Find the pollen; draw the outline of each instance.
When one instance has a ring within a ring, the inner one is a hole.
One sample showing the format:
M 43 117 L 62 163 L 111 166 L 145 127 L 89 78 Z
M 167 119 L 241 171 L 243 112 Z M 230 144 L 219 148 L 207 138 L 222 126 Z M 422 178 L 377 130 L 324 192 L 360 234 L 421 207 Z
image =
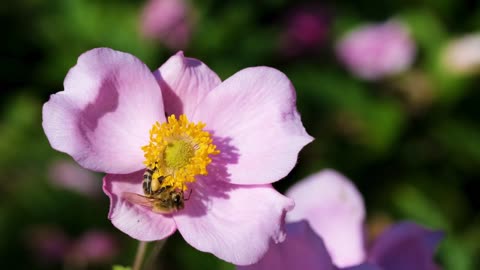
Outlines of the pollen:
M 204 130 L 206 125 L 202 122 L 196 123 L 189 122 L 186 116 L 182 114 L 178 119 L 173 115 L 169 116 L 166 122 L 161 124 L 156 122 L 150 130 L 150 141 L 148 145 L 142 147 L 145 159 L 144 164 L 154 172 L 152 176 L 152 181 L 160 183 L 153 191 L 165 187 L 172 187 L 181 190 L 187 190 L 187 183 L 194 182 L 197 175 L 208 175 L 207 167 L 212 161 L 210 156 L 219 154 L 220 152 L 214 144 L 210 133 Z

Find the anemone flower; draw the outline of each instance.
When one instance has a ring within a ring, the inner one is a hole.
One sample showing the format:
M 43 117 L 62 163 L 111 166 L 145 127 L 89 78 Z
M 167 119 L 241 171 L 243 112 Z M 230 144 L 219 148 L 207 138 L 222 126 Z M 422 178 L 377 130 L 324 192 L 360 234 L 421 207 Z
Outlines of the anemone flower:
M 336 47 L 337 54 L 339 58 L 353 74 L 360 78 L 368 80 L 376 80 L 403 72 L 409 68 L 414 60 L 416 48 L 407 28 L 400 21 L 389 21 L 382 24 L 370 24 L 361 26 L 347 33 L 338 43 Z
M 270 269 L 285 270 L 289 269 L 322 270 L 338 269 L 375 270 L 431 270 L 438 269 L 433 260 L 435 248 L 442 237 L 442 233 L 429 230 L 412 222 L 402 222 L 394 225 L 381 234 L 367 250 L 365 246 L 363 228 L 365 213 L 362 197 L 351 182 L 335 171 L 326 170 L 311 176 L 295 185 L 286 194 L 295 200 L 297 207 L 287 215 L 287 236 L 285 242 L 278 244 L 272 244 L 265 257 L 256 264 L 250 266 L 238 267 L 239 270 L 263 270 Z
M 291 83 L 283 73 L 268 67 L 245 68 L 222 82 L 217 75 L 199 60 L 184 57 L 182 52 L 177 53 L 153 73 L 140 60 L 129 54 L 104 48 L 90 50 L 80 56 L 77 63 L 66 76 L 64 90 L 53 95 L 43 108 L 43 128 L 53 148 L 71 155 L 80 165 L 91 170 L 107 173 L 103 182 L 103 189 L 110 199 L 109 218 L 117 228 L 134 238 L 143 241 L 152 241 L 166 238 L 178 230 L 188 243 L 199 250 L 212 253 L 221 259 L 240 265 L 256 263 L 267 250 L 270 241 L 281 242 L 285 236 L 282 227 L 284 216 L 293 206 L 293 201 L 274 190 L 270 183 L 285 177 L 294 166 L 300 149 L 312 140 L 304 129 L 295 105 L 295 92 Z

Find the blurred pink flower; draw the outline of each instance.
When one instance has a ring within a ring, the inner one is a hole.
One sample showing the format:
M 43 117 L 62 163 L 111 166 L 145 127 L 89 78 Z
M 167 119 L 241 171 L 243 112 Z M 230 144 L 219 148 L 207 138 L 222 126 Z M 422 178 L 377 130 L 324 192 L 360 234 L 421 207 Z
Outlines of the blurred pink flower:
M 443 236 L 440 232 L 426 229 L 421 226 L 411 222 L 403 222 L 394 225 L 380 235 L 369 249 L 365 248 L 363 225 L 365 214 L 363 199 L 352 183 L 343 176 L 333 170 L 325 170 L 295 184 L 286 194 L 295 200 L 296 206 L 287 216 L 287 236 L 285 242 L 278 244 L 272 244 L 266 256 L 255 265 L 237 268 L 241 270 L 294 269 L 315 270 L 332 270 L 337 268 L 353 270 L 434 270 L 438 268 L 433 260 L 434 250 Z
M 68 237 L 63 230 L 54 226 L 40 225 L 33 227 L 25 232 L 25 240 L 27 245 L 34 255 L 36 259 L 45 263 L 60 263 L 63 261 L 64 257 L 67 252 L 70 245 L 70 241 Z
M 118 253 L 118 243 L 111 233 L 96 230 L 92 230 L 85 233 L 80 238 L 76 240 L 71 249 L 70 254 L 74 259 L 80 262 L 86 261 L 92 263 L 103 263 L 111 261 Z
M 100 184 L 100 179 L 97 178 L 95 174 L 90 171 L 83 168 L 77 164 L 73 162 L 65 160 L 57 160 L 52 163 L 49 168 L 49 178 L 52 184 L 59 187 L 68 189 L 82 194 L 87 196 L 94 197 L 99 195 L 101 191 Z
M 78 265 L 98 264 L 110 262 L 118 253 L 118 243 L 111 233 L 95 230 L 88 231 L 78 238 L 74 239 L 70 237 L 61 229 L 57 227 L 48 225 L 38 225 L 33 227 L 28 230 L 25 236 L 27 244 L 37 258 L 37 259 L 46 263 L 62 263 Z
M 312 7 L 304 7 L 293 10 L 287 17 L 287 25 L 282 37 L 281 46 L 282 53 L 288 56 L 296 56 L 305 52 L 311 51 L 319 48 L 322 43 L 326 40 L 329 28 L 329 19 L 327 16 L 325 11 L 319 7 L 316 6 Z
M 408 69 L 412 64 L 414 60 L 416 48 L 415 44 L 411 37 L 407 28 L 401 23 L 397 21 L 390 21 L 383 24 L 369 25 L 365 25 L 355 29 L 348 33 L 338 42 L 336 50 L 339 58 L 355 76 L 368 80 L 375 80 L 402 72 Z
M 103 188 L 111 201 L 109 217 L 115 226 L 132 237 L 144 241 L 152 241 L 166 238 L 178 229 L 186 241 L 199 250 L 212 253 L 221 259 L 241 265 L 257 262 L 268 249 L 269 241 L 281 242 L 284 238 L 283 217 L 293 206 L 293 202 L 274 190 L 269 184 L 284 177 L 294 167 L 299 151 L 313 139 L 306 133 L 295 105 L 295 90 L 286 76 L 274 68 L 258 67 L 244 69 L 222 82 L 217 75 L 199 60 L 184 57 L 180 51 L 153 73 L 140 60 L 129 54 L 103 48 L 89 51 L 80 56 L 76 66 L 70 70 L 64 82 L 65 90 L 52 96 L 43 108 L 43 128 L 53 148 L 69 154 L 83 167 L 93 170 L 106 172 Z M 146 166 L 157 173 L 152 175 L 153 182 L 161 171 L 170 172 L 157 181 L 167 189 L 166 183 L 182 190 L 189 189 L 190 193 L 182 208 L 164 213 L 147 202 L 137 204 L 128 194 L 144 194 L 142 183 Z
M 172 49 L 184 49 L 187 45 L 190 39 L 192 25 L 189 16 L 190 11 L 189 6 L 184 0 L 149 0 L 143 11 L 141 25 L 142 33 L 149 38 L 158 40 L 164 43 L 168 47 Z
M 443 64 L 445 69 L 453 73 L 458 74 L 471 74 L 476 72 L 480 72 L 480 33 L 477 33 L 464 36 L 454 40 L 449 43 L 444 51 L 443 58 Z

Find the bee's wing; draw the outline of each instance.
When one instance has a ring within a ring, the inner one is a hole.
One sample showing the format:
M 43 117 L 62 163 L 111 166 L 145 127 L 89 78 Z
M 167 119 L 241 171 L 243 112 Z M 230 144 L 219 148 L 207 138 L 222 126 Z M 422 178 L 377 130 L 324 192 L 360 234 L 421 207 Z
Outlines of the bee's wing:
M 122 194 L 122 198 L 133 204 L 135 204 L 144 206 L 151 207 L 153 206 L 152 202 L 149 198 L 135 193 L 127 192 L 123 192 Z

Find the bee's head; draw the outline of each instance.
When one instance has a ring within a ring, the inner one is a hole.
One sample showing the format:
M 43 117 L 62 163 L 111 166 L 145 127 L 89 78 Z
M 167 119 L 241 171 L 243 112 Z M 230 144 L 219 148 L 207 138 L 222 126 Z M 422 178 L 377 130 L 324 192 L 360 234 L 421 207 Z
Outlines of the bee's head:
M 181 193 L 175 192 L 171 194 L 171 198 L 173 202 L 173 203 L 178 209 L 182 209 L 184 206 L 183 194 Z

